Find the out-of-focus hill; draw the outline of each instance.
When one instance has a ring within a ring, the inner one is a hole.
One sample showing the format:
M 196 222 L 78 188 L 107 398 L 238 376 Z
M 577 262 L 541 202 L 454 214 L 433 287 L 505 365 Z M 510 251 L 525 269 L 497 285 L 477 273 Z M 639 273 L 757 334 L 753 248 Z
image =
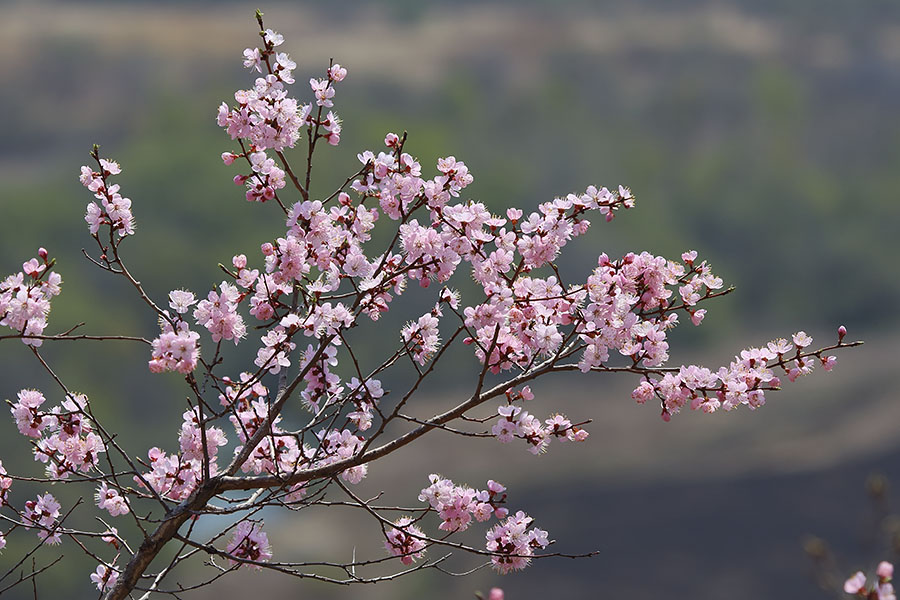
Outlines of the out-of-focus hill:
M 292 594 L 313 590 L 319 598 L 460 598 L 475 586 L 506 585 L 512 599 L 565 584 L 579 597 L 723 597 L 721 590 L 747 589 L 747 597 L 818 598 L 805 576 L 798 536 L 807 531 L 834 534 L 852 565 L 862 566 L 851 538 L 862 505 L 859 481 L 872 467 L 890 471 L 897 463 L 897 305 L 900 300 L 900 169 L 900 5 L 892 1 L 620 2 L 273 2 L 261 6 L 269 25 L 285 35 L 285 48 L 299 64 L 295 94 L 306 98 L 305 78 L 320 75 L 331 56 L 350 70 L 335 99 L 345 127 L 341 147 L 323 149 L 312 192 L 328 193 L 357 167 L 356 152 L 378 146 L 386 131 L 409 130 L 409 148 L 428 170 L 438 156 L 452 154 L 465 161 L 476 176 L 470 195 L 497 210 L 513 204 L 525 207 L 594 184 L 632 186 L 639 206 L 568 247 L 563 272 L 574 279 L 589 271 L 601 250 L 613 255 L 640 248 L 671 255 L 696 247 L 738 291 L 712 306 L 703 328 L 676 333 L 672 360 L 724 363 L 743 346 L 804 328 L 828 343 L 840 321 L 868 345 L 841 355 L 837 370 L 790 387 L 754 414 L 682 415 L 664 425 L 653 407 L 634 406 L 628 380 L 568 377 L 544 383 L 532 410 L 594 419 L 586 447 L 556 446 L 543 458 L 487 440 L 463 449 L 441 434 L 371 471 L 400 504 L 411 502 L 432 470 L 474 485 L 491 476 L 505 483 L 560 541 L 559 551 L 605 550 L 595 561 L 547 561 L 520 577 L 501 581 L 484 572 L 472 581 L 423 576 L 404 584 L 357 590 L 310 587 L 292 580 L 266 579 L 266 588 Z M 155 322 L 133 302 L 132 290 L 89 268 L 79 253 L 89 240 L 82 217 L 88 197 L 75 178 L 94 141 L 125 167 L 119 183 L 133 202 L 139 233 L 124 248 L 135 272 L 157 298 L 185 284 L 200 294 L 221 278 L 216 265 L 240 251 L 256 258 L 259 243 L 276 235 L 282 220 L 270 206 L 247 205 L 218 156 L 233 146 L 214 123 L 215 107 L 253 79 L 240 65 L 241 49 L 256 42 L 253 6 L 240 2 L 43 2 L 4 2 L 0 22 L 0 275 L 14 270 L 42 244 L 58 257 L 65 284 L 49 321 L 54 332 L 86 319 L 86 331 L 153 334 Z M 175 448 L 179 411 L 166 408 L 182 395 L 175 378 L 147 374 L 144 348 L 47 347 L 46 354 L 71 386 L 90 395 L 103 415 L 122 424 L 122 444 L 143 455 L 152 443 Z M 275 548 L 302 553 L 322 548 L 346 559 L 352 519 L 285 520 Z M 11 397 L 21 387 L 50 387 L 22 349 L 3 343 L 0 398 Z M 438 374 L 421 412 L 456 395 L 473 361 L 463 352 L 452 368 Z M 0 454 L 5 464 L 31 464 L 10 420 L 0 420 Z M 383 323 L 396 329 L 430 300 L 411 293 Z M 88 598 L 87 575 L 77 567 L 58 573 L 55 582 L 78 582 Z M 601 538 L 598 545 L 577 540 L 586 519 Z M 0 557 L 0 571 L 16 549 L 13 541 Z M 259 583 L 236 577 L 233 590 Z
M 900 156 L 900 127 L 893 115 L 900 98 L 900 21 L 894 4 L 862 4 L 846 16 L 837 4 L 803 8 L 691 2 L 676 9 L 657 3 L 541 4 L 437 4 L 405 13 L 406 4 L 337 4 L 331 9 L 274 3 L 267 16 L 284 32 L 304 74 L 316 75 L 332 55 L 351 69 L 336 105 L 345 122 L 344 144 L 323 164 L 326 181 L 338 181 L 351 169 L 359 148 L 375 147 L 386 129 L 410 130 L 410 148 L 426 161 L 450 152 L 467 161 L 477 178 L 471 194 L 500 209 L 512 202 L 533 203 L 596 183 L 632 185 L 640 201 L 640 212 L 602 229 L 603 249 L 615 254 L 636 247 L 672 253 L 694 246 L 743 288 L 737 301 L 744 319 L 793 324 L 792 316 L 814 304 L 818 317 L 881 328 L 885 315 L 859 309 L 900 299 L 900 279 L 891 276 L 900 211 L 896 163 Z M 237 197 L 214 151 L 230 147 L 210 118 L 216 105 L 250 80 L 239 64 L 240 50 L 256 38 L 245 7 L 182 4 L 13 2 L 0 26 L 0 75 L 6 83 L 0 108 L 8 116 L 0 159 L 9 197 L 26 198 L 29 216 L 53 215 L 53 223 L 72 223 L 80 203 L 69 176 L 95 140 L 124 161 L 128 186 L 142 227 L 162 224 L 173 234 L 161 253 L 186 254 L 183 239 L 197 230 L 217 257 L 235 242 L 255 246 L 260 229 L 229 233 L 228 244 L 216 244 L 233 217 L 245 220 L 250 209 L 230 200 Z M 181 262 L 189 272 L 210 263 L 212 252 L 197 244 Z M 141 203 L 152 202 L 166 218 L 141 213 Z M 598 241 L 582 243 L 584 269 Z M 5 231 L 3 251 L 18 244 L 18 235 Z

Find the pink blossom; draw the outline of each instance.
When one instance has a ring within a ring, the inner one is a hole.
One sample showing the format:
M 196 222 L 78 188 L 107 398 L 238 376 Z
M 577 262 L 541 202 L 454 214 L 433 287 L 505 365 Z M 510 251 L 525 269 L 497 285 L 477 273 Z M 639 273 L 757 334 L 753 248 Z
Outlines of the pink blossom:
M 428 359 L 440 346 L 438 325 L 439 321 L 434 311 L 421 316 L 416 322 L 409 322 L 401 331 L 401 336 L 411 357 L 422 366 Z
M 328 70 L 328 75 L 331 80 L 337 82 L 341 82 L 346 77 L 347 73 L 347 69 L 343 67 L 339 64 L 335 62 Z
M 90 576 L 91 581 L 95 584 L 98 590 L 103 591 L 114 588 L 117 582 L 119 574 L 117 570 L 101 563 Z
M 109 225 L 113 231 L 117 231 L 120 237 L 134 234 L 134 219 L 131 209 L 132 201 L 119 194 L 119 184 L 107 185 L 106 177 L 121 173 L 121 169 L 117 163 L 103 159 L 99 159 L 104 172 L 91 171 L 90 167 L 82 166 L 79 179 L 86 188 L 92 192 L 99 204 L 92 202 L 88 204 L 85 219 L 92 235 L 98 235 L 100 225 Z
M 310 86 L 316 97 L 316 102 L 318 106 L 325 107 L 332 107 L 333 103 L 331 99 L 334 95 L 335 91 L 334 88 L 329 85 L 329 81 L 327 80 L 311 78 L 309 82 Z
M 42 393 L 36 390 L 22 390 L 17 394 L 18 402 L 12 404 L 10 410 L 16 422 L 17 427 L 22 434 L 31 437 L 40 437 L 41 431 L 53 422 L 52 418 L 45 416 L 38 412 L 38 408 L 46 401 Z
M 107 482 L 102 482 L 96 492 L 95 497 L 97 505 L 100 508 L 108 511 L 113 516 L 117 516 L 127 514 L 130 509 L 124 497 L 122 497 L 117 489 L 108 487 Z
M 22 269 L 25 274 L 37 280 L 46 268 L 46 265 L 40 262 L 35 258 L 33 258 L 23 264 Z
M 51 545 L 59 544 L 61 540 L 61 534 L 57 529 L 61 506 L 51 494 L 46 493 L 38 496 L 36 501 L 32 500 L 27 501 L 23 513 L 24 520 L 32 526 L 38 528 L 37 534 L 40 539 Z
M 187 323 L 183 322 L 178 323 L 176 331 L 167 321 L 161 324 L 162 332 L 160 336 L 152 341 L 152 353 L 149 365 L 151 372 L 158 373 L 165 371 L 176 371 L 183 374 L 188 374 L 196 368 L 200 353 L 197 343 L 199 339 L 199 334 L 189 330 Z
M 60 275 L 55 272 L 47 272 L 49 261 L 45 251 L 42 247 L 43 255 L 23 263 L 23 271 L 10 275 L 0 282 L 0 325 L 6 326 L 23 334 L 22 339 L 24 344 L 39 348 L 44 341 L 40 338 L 46 326 L 51 306 L 50 299 L 59 294 L 62 281 Z
M 7 477 L 7 472 L 3 466 L 2 461 L 0 461 L 0 508 L 8 503 L 9 492 L 12 484 L 12 478 Z
M 283 35 L 279 34 L 271 29 L 266 29 L 263 36 L 266 43 L 274 46 L 278 46 L 282 44 L 284 40 Z
M 246 334 L 246 328 L 242 316 L 236 311 L 242 295 L 235 286 L 223 281 L 220 286 L 220 293 L 211 290 L 206 299 L 199 302 L 193 313 L 194 318 L 197 324 L 206 328 L 211 333 L 213 342 L 224 340 L 232 340 L 236 346 Z
M 812 338 L 802 331 L 795 333 L 792 337 L 794 344 L 799 348 L 804 348 L 808 346 L 812 343 Z
M 385 548 L 391 555 L 400 557 L 401 563 L 408 565 L 412 564 L 415 560 L 423 557 L 427 545 L 424 539 L 424 534 L 420 528 L 414 525 L 412 517 L 402 517 L 394 522 L 395 527 L 386 532 Z
M 262 530 L 262 525 L 245 520 L 240 522 L 235 529 L 233 536 L 226 548 L 226 552 L 233 557 L 255 562 L 267 562 L 272 556 L 271 548 L 266 534 Z M 243 564 L 238 561 L 229 561 L 235 565 Z M 259 570 L 258 564 L 253 567 Z
M 182 314 L 188 311 L 190 306 L 191 306 L 197 302 L 193 293 L 185 290 L 174 290 L 168 294 L 170 301 L 169 306 L 178 313 Z
M 875 592 L 878 600 L 896 600 L 896 596 L 894 588 L 892 584 L 888 582 L 888 583 L 881 582 L 875 585 Z
M 121 167 L 117 162 L 106 159 L 99 159 L 99 161 L 103 170 L 105 175 L 116 175 L 121 173 Z
M 866 578 L 864 574 L 860 571 L 858 571 L 844 582 L 844 591 L 849 594 L 856 594 L 865 588 Z
M 119 539 L 118 530 L 114 527 L 110 527 L 107 531 L 106 530 L 101 538 L 101 540 L 106 543 L 112 545 L 117 548 L 119 547 Z
M 259 48 L 248 48 L 243 51 L 244 61 L 243 59 L 243 64 L 246 68 L 250 68 L 254 69 L 258 72 L 262 73 L 262 57 Z
M 536 528 L 528 530 L 529 525 L 534 521 L 522 511 L 518 511 L 515 515 L 508 518 L 502 523 L 495 526 L 488 531 L 486 535 L 487 540 L 486 549 L 493 554 L 491 558 L 492 566 L 499 572 L 504 574 L 525 568 L 530 562 L 536 548 L 543 548 L 548 545 L 547 532 Z

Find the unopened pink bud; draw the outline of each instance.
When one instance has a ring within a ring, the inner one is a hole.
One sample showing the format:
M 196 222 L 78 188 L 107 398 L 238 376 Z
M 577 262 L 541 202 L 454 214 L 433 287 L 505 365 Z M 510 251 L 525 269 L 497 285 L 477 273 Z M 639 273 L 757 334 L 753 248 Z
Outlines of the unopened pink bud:
M 236 175 L 233 179 L 234 183 L 237 185 L 243 185 L 246 181 L 248 177 L 249 176 L 241 175 Z
M 48 253 L 46 249 L 42 247 L 38 249 L 38 253 L 39 257 L 46 262 L 48 257 Z
M 261 245 L 261 251 L 264 256 L 269 256 L 274 254 L 274 247 L 272 243 L 266 242 Z
M 839 341 L 840 341 L 846 336 L 847 332 L 847 330 L 845 326 L 841 325 L 840 327 L 839 325 L 838 331 Z
M 235 155 L 229 152 L 225 152 L 223 153 L 222 153 L 221 157 L 225 165 L 231 165 L 234 161 L 236 157 Z

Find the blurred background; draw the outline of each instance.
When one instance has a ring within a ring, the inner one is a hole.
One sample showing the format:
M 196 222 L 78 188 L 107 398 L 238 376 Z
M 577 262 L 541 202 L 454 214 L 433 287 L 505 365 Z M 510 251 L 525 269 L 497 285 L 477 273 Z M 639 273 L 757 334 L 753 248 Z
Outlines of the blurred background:
M 712 304 L 703 327 L 675 333 L 671 361 L 726 364 L 739 349 L 804 329 L 823 345 L 832 343 L 839 323 L 867 345 L 840 355 L 836 371 L 800 380 L 753 413 L 681 414 L 665 425 L 656 407 L 635 405 L 629 396 L 634 380 L 574 375 L 539 383 L 532 412 L 593 419 L 585 445 L 552 445 L 549 454 L 534 458 L 519 444 L 463 443 L 439 433 L 373 467 L 361 493 L 385 491 L 396 504 L 412 504 L 432 471 L 480 487 L 489 476 L 509 486 L 511 505 L 537 517 L 562 553 L 601 551 L 595 559 L 544 559 L 521 574 L 501 578 L 486 568 L 462 579 L 427 572 L 375 587 L 336 588 L 270 574 L 241 574 L 189 598 L 229 598 L 257 592 L 326 599 L 473 598 L 473 590 L 502 585 L 509 598 L 823 598 L 802 545 L 809 534 L 828 539 L 842 575 L 887 559 L 863 485 L 870 472 L 900 483 L 900 407 L 897 390 L 900 221 L 900 5 L 892 0 L 568 1 L 425 1 L 297 3 L 271 0 L 260 6 L 297 64 L 295 95 L 308 98 L 307 78 L 323 74 L 330 56 L 350 70 L 334 101 L 345 127 L 340 147 L 321 149 L 312 195 L 328 194 L 358 167 L 356 152 L 380 147 L 385 132 L 409 130 L 408 147 L 429 174 L 437 157 L 451 154 L 466 162 L 476 179 L 467 194 L 498 211 L 512 205 L 526 208 L 590 185 L 630 185 L 639 205 L 610 224 L 598 222 L 563 255 L 568 274 L 587 274 L 600 252 L 650 251 L 674 257 L 695 248 L 737 292 Z M 258 42 L 252 4 L 241 2 L 45 2 L 0 2 L 0 132 L 0 273 L 13 272 L 42 245 L 58 258 L 65 285 L 50 317 L 50 333 L 86 320 L 85 332 L 155 335 L 155 323 L 124 284 L 91 267 L 79 253 L 90 241 L 82 218 L 89 196 L 76 179 L 93 143 L 123 165 L 122 191 L 133 200 L 138 234 L 124 246 L 131 269 L 156 299 L 183 285 L 202 295 L 222 278 L 216 265 L 241 251 L 258 263 L 258 246 L 284 227 L 275 207 L 247 204 L 218 155 L 234 146 L 215 123 L 216 106 L 253 82 L 241 65 L 241 50 Z M 126 447 L 143 457 L 151 444 L 176 449 L 182 391 L 176 376 L 149 376 L 144 346 L 45 345 L 47 358 L 71 387 L 86 393 Z M 378 529 L 349 515 L 265 515 L 277 559 L 381 557 Z M 40 387 L 53 402 L 60 397 L 23 347 L 6 342 L 0 363 L 0 398 L 11 398 L 22 387 Z M 93 566 L 70 541 L 66 560 L 38 582 L 42 597 L 96 598 L 87 577 Z M 437 375 L 421 406 L 423 415 L 468 394 L 475 361 L 464 351 Z M 0 420 L 0 455 L 10 471 L 40 475 L 10 418 Z M 397 329 L 434 300 L 412 290 L 386 324 Z M 31 533 L 15 532 L 0 558 L 3 573 L 35 542 Z M 472 557 L 454 557 L 451 567 L 462 572 L 479 564 Z M 16 503 L 43 489 L 16 484 Z M 375 360 L 379 346 L 373 343 L 363 360 Z

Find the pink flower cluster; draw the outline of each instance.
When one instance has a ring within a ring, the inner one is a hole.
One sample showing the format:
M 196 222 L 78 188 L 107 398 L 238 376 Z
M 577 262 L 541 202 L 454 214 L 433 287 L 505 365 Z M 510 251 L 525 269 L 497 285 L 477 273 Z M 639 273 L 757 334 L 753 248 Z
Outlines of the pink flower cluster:
M 502 506 L 506 499 L 506 488 L 493 480 L 488 481 L 486 490 L 478 490 L 465 486 L 457 486 L 451 480 L 443 478 L 436 474 L 430 475 L 431 486 L 423 489 L 418 497 L 420 501 L 427 501 L 443 520 L 438 529 L 450 532 L 467 530 L 473 518 L 480 522 L 487 521 L 492 515 L 500 519 L 508 515 L 508 510 Z
M 59 544 L 61 540 L 61 534 L 58 528 L 58 522 L 61 506 L 49 492 L 38 496 L 36 500 L 26 501 L 22 516 L 25 522 L 32 525 L 25 525 L 29 528 L 34 527 L 38 528 L 37 534 L 38 538 L 52 545 Z
M 248 373 L 242 373 L 239 383 L 225 377 L 225 394 L 218 396 L 222 405 L 230 409 L 230 419 L 240 441 L 245 444 L 265 422 L 269 414 L 268 389 Z M 264 473 L 290 473 L 297 469 L 304 459 L 301 447 L 294 436 L 286 434 L 279 425 L 282 417 L 278 416 L 271 425 L 272 435 L 267 435 L 261 440 L 242 467 L 244 472 Z
M 502 574 L 527 567 L 536 548 L 546 548 L 549 544 L 547 531 L 536 528 L 528 529 L 534 519 L 519 511 L 514 515 L 508 517 L 503 523 L 495 525 L 486 534 L 487 542 L 486 546 L 488 551 L 492 553 L 491 561 L 493 568 Z
M 291 473 L 301 468 L 317 468 L 353 457 L 362 449 L 363 439 L 353 431 L 323 428 L 316 433 L 319 443 L 317 448 L 302 447 L 298 442 L 297 437 L 284 431 L 279 425 L 281 418 L 279 414 L 270 426 L 272 434 L 262 438 L 242 467 L 243 472 L 266 473 Z M 232 413 L 230 419 L 241 442 L 246 443 L 266 421 L 269 415 L 268 390 L 249 373 L 242 373 L 240 384 L 226 378 L 225 394 L 220 396 L 220 400 Z M 351 381 L 353 389 L 351 398 L 358 410 L 348 415 L 351 422 L 358 424 L 359 431 L 371 425 L 371 411 L 377 399 L 384 395 L 378 380 L 367 380 L 365 387 L 354 377 Z M 323 398 L 330 402 L 328 393 L 311 395 L 310 389 L 317 387 L 323 376 L 327 385 L 333 380 L 327 370 L 312 368 L 307 373 L 307 387 L 305 401 L 311 410 L 318 412 L 315 404 Z M 351 483 L 359 483 L 367 474 L 367 465 L 358 465 L 344 470 L 341 474 L 343 478 Z M 302 486 L 295 486 L 291 491 L 291 501 L 299 500 L 303 495 Z M 326 354 L 318 365 L 327 364 L 331 360 Z M 311 346 L 307 353 L 307 360 L 312 357 L 313 351 Z M 340 394 L 342 386 L 333 392 Z
M 7 472 L 3 466 L 2 461 L 0 461 L 0 509 L 8 504 L 9 491 L 12 484 L 12 478 L 7 476 Z M 6 546 L 6 540 L 3 533 L 0 531 L 0 551 Z
M 204 475 L 203 467 L 204 455 L 198 414 L 196 409 L 185 411 L 179 436 L 180 453 L 168 455 L 157 447 L 151 448 L 148 453 L 151 471 L 143 474 L 143 478 L 159 496 L 181 501 L 191 494 Z M 206 425 L 207 454 L 210 475 L 214 476 L 218 470 L 216 460 L 218 448 L 227 444 L 227 438 L 220 428 Z M 134 480 L 143 486 L 143 482 L 137 475 Z
M 247 259 L 246 255 L 241 254 L 233 256 L 232 263 L 237 272 L 236 282 L 239 287 L 246 290 L 250 290 L 259 275 L 259 271 L 255 269 L 247 269 Z
M 130 511 L 129 505 L 125 498 L 120 494 L 118 489 L 109 487 L 108 482 L 102 482 L 95 493 L 95 500 L 98 508 L 108 511 L 111 516 L 118 516 L 126 514 Z
M 51 307 L 50 299 L 60 293 L 61 276 L 50 268 L 52 264 L 45 249 L 40 247 L 37 258 L 33 258 L 23 264 L 21 272 L 10 275 L 0 282 L 0 324 L 22 333 L 22 342 L 37 348 L 43 344 L 43 339 L 27 336 L 39 336 L 43 334 Z
M 415 322 L 410 322 L 401 329 L 401 336 L 410 355 L 419 365 L 423 365 L 440 346 L 439 329 L 439 319 L 442 315 L 439 303 L 430 312 L 423 315 Z
M 148 451 L 149 464 L 151 471 L 143 474 L 143 478 L 157 494 L 163 497 L 178 501 L 185 499 L 193 492 L 202 477 L 202 464 L 196 460 L 188 460 L 178 454 L 168 455 L 156 446 Z M 139 485 L 144 486 L 143 480 L 135 475 L 135 480 Z
M 114 567 L 112 568 L 104 564 L 100 564 L 90 576 L 90 580 L 94 583 L 99 591 L 103 591 L 114 588 L 118 580 L 119 573 Z
M 826 370 L 830 371 L 836 361 L 836 357 L 828 356 L 816 358 L 816 354 L 803 354 L 803 349 L 812 342 L 812 338 L 802 331 L 792 336 L 793 344 L 784 339 L 778 339 L 768 343 L 765 347 L 752 347 L 743 351 L 726 367 L 721 367 L 715 372 L 707 368 L 692 365 L 680 367 L 678 373 L 667 373 L 661 378 L 649 378 L 639 384 L 631 394 L 638 403 L 643 403 L 655 396 L 660 400 L 666 420 L 687 404 L 691 409 L 713 412 L 719 409 L 732 410 L 741 405 L 746 405 L 752 410 L 765 404 L 765 391 L 778 389 L 782 382 L 773 369 L 780 368 L 791 382 L 811 372 L 816 362 L 821 362 Z
M 295 83 L 292 73 L 296 66 L 287 53 L 277 52 L 273 49 L 283 42 L 283 37 L 272 31 L 265 40 L 265 47 L 244 50 L 244 65 L 263 74 L 263 65 L 267 68 L 268 74 L 256 79 L 253 89 L 236 91 L 235 97 L 238 107 L 231 109 L 223 101 L 218 110 L 218 124 L 226 129 L 232 139 L 245 139 L 260 151 L 270 148 L 280 151 L 287 147 L 293 147 L 299 139 L 301 128 L 308 123 L 311 106 L 298 107 L 297 101 L 289 97 L 284 85 Z
M 184 374 L 189 374 L 196 368 L 200 355 L 200 350 L 198 346 L 199 334 L 190 330 L 187 323 L 181 320 L 175 321 L 175 328 L 169 321 L 160 320 L 161 335 L 152 341 L 152 350 L 151 359 L 148 364 L 151 372 L 158 373 L 166 371 L 174 371 Z
M 251 152 L 247 157 L 251 170 L 251 174 L 235 176 L 234 181 L 237 185 L 246 183 L 247 190 L 245 196 L 247 201 L 263 202 L 276 198 L 276 191 L 285 187 L 285 172 L 275 164 L 275 160 L 271 158 L 263 151 Z
M 893 575 L 894 567 L 892 563 L 883 560 L 878 566 L 876 571 L 877 579 L 869 590 L 866 585 L 867 581 L 866 575 L 859 571 L 846 580 L 843 588 L 846 593 L 870 600 L 896 600 L 895 591 L 891 582 Z
M 316 433 L 320 440 L 319 455 L 324 453 L 325 457 L 314 463 L 316 467 L 323 466 L 354 457 L 361 451 L 364 441 L 362 437 L 347 429 L 339 431 L 334 429 L 328 430 L 323 429 Z M 357 484 L 368 474 L 368 463 L 351 467 L 341 472 L 342 478 L 353 484 Z
M 234 285 L 224 281 L 220 285 L 220 292 L 210 291 L 206 299 L 198 301 L 192 292 L 185 290 L 172 290 L 169 295 L 169 307 L 176 313 L 170 317 L 168 310 L 160 321 L 161 335 L 152 341 L 152 353 L 149 367 L 152 372 L 174 371 L 185 374 L 191 373 L 197 366 L 200 357 L 199 334 L 190 330 L 184 315 L 196 304 L 193 314 L 196 323 L 209 331 L 213 341 L 230 340 L 237 344 L 246 334 L 246 326 L 242 317 L 237 311 L 239 303 L 247 296 Z M 238 281 L 247 281 L 253 274 L 246 269 L 246 258 L 242 255 L 234 257 L 235 266 L 239 269 Z
M 587 344 L 579 365 L 582 371 L 587 371 L 604 365 L 609 359 L 609 350 L 614 349 L 634 362 L 650 367 L 659 366 L 668 360 L 668 345 L 665 332 L 677 324 L 676 308 L 687 309 L 696 325 L 700 323 L 704 314 L 691 308 L 698 302 L 722 287 L 722 280 L 713 274 L 706 262 L 695 265 L 696 252 L 685 253 L 687 266 L 645 252 L 640 254 L 629 253 L 620 260 L 612 261 L 604 254 L 599 257 L 597 267 L 586 281 L 587 303 L 581 313 L 582 318 L 577 327 L 581 341 Z M 683 303 L 679 308 L 672 304 L 673 287 L 679 287 Z
M 353 457 L 361 450 L 363 439 L 352 430 L 322 428 L 316 434 L 320 444 L 315 448 L 303 447 L 297 442 L 297 437 L 282 430 L 279 424 L 281 420 L 280 414 L 271 425 L 272 435 L 263 437 L 242 467 L 245 472 L 266 473 L 291 473 L 301 468 L 317 468 Z M 225 377 L 225 394 L 219 396 L 221 403 L 231 411 L 230 419 L 241 442 L 246 443 L 266 421 L 269 414 L 268 389 L 251 374 L 242 372 L 239 383 Z M 328 370 L 329 365 L 336 365 L 336 348 L 330 346 L 305 374 L 307 386 L 300 395 L 313 414 L 330 405 L 344 390 L 339 378 Z M 384 393 L 379 380 L 369 379 L 363 384 L 356 378 L 351 378 L 348 399 L 356 409 L 346 416 L 361 432 L 371 427 L 372 411 L 377 401 Z M 344 479 L 357 484 L 368 473 L 366 464 L 345 469 L 341 474 Z M 303 355 L 303 367 L 315 357 L 314 349 L 311 345 Z M 296 498 L 302 497 L 302 489 Z
M 183 413 L 183 420 L 179 436 L 180 449 L 184 459 L 194 461 L 200 461 L 204 459 L 203 440 L 200 425 L 200 418 L 199 411 L 194 408 Z M 206 452 L 209 458 L 211 471 L 216 472 L 215 463 L 218 452 L 218 448 L 227 444 L 227 439 L 222 429 L 214 426 L 205 425 Z
M 509 390 L 506 394 L 508 404 L 500 406 L 497 410 L 499 417 L 492 429 L 492 434 L 502 443 L 509 443 L 515 438 L 521 438 L 529 444 L 529 451 L 536 455 L 544 452 L 552 439 L 557 438 L 562 442 L 571 441 L 580 442 L 586 440 L 588 436 L 588 432 L 578 426 L 572 424 L 570 420 L 560 414 L 553 415 L 542 423 L 540 419 L 524 410 L 519 406 L 515 406 L 514 402 L 532 400 L 535 396 L 528 385 L 518 391 Z
M 389 530 L 386 534 L 385 549 L 393 556 L 399 556 L 402 564 L 411 565 L 415 560 L 423 557 L 427 545 L 422 530 L 414 524 L 412 517 L 404 516 L 394 522 L 395 527 Z
M 288 355 L 297 346 L 290 341 L 289 334 L 284 326 L 280 325 L 261 336 L 262 345 L 258 350 L 254 364 L 272 374 L 278 374 L 282 368 L 288 368 L 291 363 Z M 297 315 L 291 315 L 287 318 L 289 323 L 295 319 Z
M 534 520 L 521 511 L 510 517 L 507 508 L 500 506 L 506 502 L 506 488 L 493 480 L 488 481 L 486 490 L 477 491 L 465 486 L 457 486 L 451 481 L 434 474 L 430 476 L 431 485 L 423 490 L 419 496 L 419 501 L 427 501 L 442 519 L 439 529 L 452 533 L 467 530 L 473 518 L 480 522 L 488 520 L 492 516 L 505 520 L 489 529 L 486 535 L 486 550 L 491 553 L 491 561 L 494 568 L 503 574 L 524 568 L 529 564 L 536 548 L 544 548 L 549 544 L 547 532 L 537 528 L 528 529 Z M 394 555 L 402 555 L 393 544 L 386 543 L 386 548 Z M 395 539 L 407 540 L 401 537 L 402 532 L 397 532 Z M 423 537 L 417 531 L 416 536 Z
M 12 484 L 12 478 L 8 477 L 8 473 L 3 466 L 2 461 L 0 461 L 0 508 L 8 504 L 9 491 Z
M 88 166 L 81 166 L 80 182 L 100 201 L 99 205 L 93 201 L 88 204 L 84 218 L 88 225 L 91 235 L 97 238 L 101 225 L 110 225 L 111 233 L 117 231 L 120 237 L 134 234 L 134 219 L 131 209 L 132 201 L 119 193 L 119 184 L 108 185 L 108 178 L 121 172 L 121 168 L 118 163 L 105 159 L 98 159 L 101 171 L 94 171 Z
M 16 402 L 12 404 L 10 409 L 19 431 L 24 435 L 38 440 L 34 445 L 35 460 L 45 463 L 48 476 L 57 479 L 66 479 L 70 473 L 87 472 L 97 466 L 100 454 L 106 451 L 102 440 L 94 431 L 86 411 L 88 397 L 78 394 L 71 394 L 58 405 L 47 411 L 39 410 L 46 400 L 41 391 L 25 389 L 18 393 Z
M 243 561 L 264 562 L 269 560 L 272 556 L 271 547 L 266 534 L 262 529 L 262 525 L 245 520 L 237 524 L 232 538 L 226 548 L 226 552 L 233 557 Z M 241 561 L 229 561 L 234 565 L 240 565 Z M 261 568 L 255 564 L 256 569 Z
M 287 222 L 288 230 L 284 238 L 279 238 L 272 254 L 266 256 L 266 273 L 273 273 L 276 282 L 301 281 L 314 267 L 321 276 L 318 280 L 311 278 L 310 292 L 319 293 L 336 290 L 339 285 L 342 273 L 349 276 L 364 278 L 372 274 L 376 268 L 363 253 L 361 247 L 368 240 L 378 214 L 376 209 L 369 209 L 361 204 L 353 208 L 348 195 L 342 194 L 338 205 L 326 210 L 325 205 L 319 200 L 297 202 L 290 207 Z
M 379 380 L 370 378 L 361 383 L 356 377 L 352 377 L 349 383 L 349 387 L 352 393 L 350 397 L 354 404 L 355 410 L 347 414 L 347 418 L 356 426 L 359 431 L 366 431 L 372 426 L 373 411 L 379 399 L 384 395 L 384 391 Z
M 214 342 L 222 340 L 232 340 L 236 345 L 246 334 L 246 328 L 242 316 L 237 313 L 237 308 L 242 296 L 236 286 L 223 281 L 220 286 L 220 293 L 218 294 L 213 290 L 209 292 L 207 299 L 200 301 L 193 313 L 194 318 L 199 326 L 205 327 L 210 333 Z
M 38 409 L 46 400 L 42 393 L 36 390 L 21 390 L 17 395 L 18 401 L 12 404 L 10 409 L 20 433 L 29 437 L 41 437 L 41 431 L 50 426 L 54 419 L 45 412 L 41 413 Z
M 344 80 L 347 70 L 336 63 L 328 69 L 325 79 L 310 79 L 310 86 L 315 98 L 316 109 L 312 102 L 302 105 L 289 96 L 284 84 L 294 84 L 293 71 L 297 66 L 286 53 L 275 51 L 275 47 L 283 42 L 283 37 L 270 30 L 263 37 L 265 47 L 244 50 L 244 65 L 263 73 L 264 66 L 268 73 L 263 77 L 257 78 L 252 89 L 235 92 L 236 107 L 231 108 L 223 101 L 218 110 L 217 123 L 226 130 L 233 140 L 247 140 L 250 145 L 249 151 L 222 153 L 224 164 L 231 164 L 238 158 L 246 158 L 251 168 L 251 174 L 235 176 L 235 183 L 247 185 L 246 197 L 248 201 L 264 202 L 276 197 L 277 190 L 285 187 L 285 173 L 265 151 L 270 148 L 277 152 L 294 147 L 300 137 L 302 127 L 309 127 L 314 140 L 322 138 L 332 146 L 340 142 L 341 124 L 339 117 L 331 110 L 323 117 L 321 109 L 333 107 L 334 83 Z
M 312 363 L 316 353 L 316 348 L 309 344 L 301 356 L 301 364 L 302 368 L 310 367 L 304 376 L 306 386 L 301 392 L 301 398 L 305 407 L 314 414 L 333 403 L 343 393 L 340 376 L 331 369 L 338 365 L 338 349 L 332 345 L 327 346 L 319 359 Z

